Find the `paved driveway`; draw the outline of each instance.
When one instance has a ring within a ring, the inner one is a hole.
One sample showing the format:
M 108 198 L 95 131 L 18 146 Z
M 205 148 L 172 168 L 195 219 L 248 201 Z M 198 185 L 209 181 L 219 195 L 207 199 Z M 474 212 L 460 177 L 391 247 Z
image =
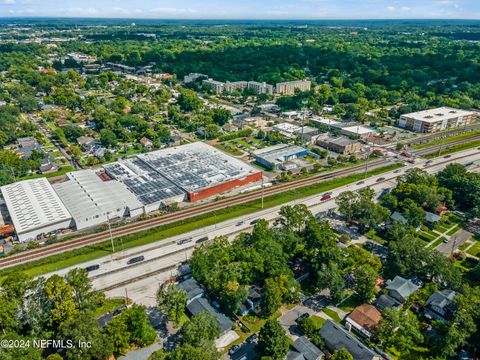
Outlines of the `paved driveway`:
M 460 246 L 473 236 L 473 234 L 467 231 L 462 229 L 452 235 L 447 243 L 442 243 L 435 249 L 438 251 L 442 253 L 443 255 L 448 256 Z
M 278 321 L 282 327 L 286 330 L 288 335 L 293 339 L 297 337 L 302 335 L 297 326 L 296 321 L 299 317 L 305 313 L 312 315 L 316 313 L 315 311 L 309 308 L 302 305 L 297 305 L 297 306 L 283 315 L 278 318 Z

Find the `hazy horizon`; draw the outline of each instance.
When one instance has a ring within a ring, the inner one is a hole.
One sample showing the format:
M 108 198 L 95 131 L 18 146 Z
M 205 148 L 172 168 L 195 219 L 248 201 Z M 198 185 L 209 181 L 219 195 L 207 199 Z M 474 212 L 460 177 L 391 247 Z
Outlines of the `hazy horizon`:
M 252 0 L 238 1 L 205 0 L 201 2 L 193 0 L 178 0 L 173 7 L 171 2 L 150 0 L 144 0 L 140 5 L 137 1 L 129 0 L 116 0 L 104 1 L 84 0 L 79 7 L 77 1 L 69 0 L 0 0 L 0 18 L 53 18 L 134 19 L 183 20 L 410 20 L 432 19 L 447 20 L 480 20 L 480 2 L 472 0 L 346 0 L 334 2 L 327 0 L 272 0 L 256 1 Z

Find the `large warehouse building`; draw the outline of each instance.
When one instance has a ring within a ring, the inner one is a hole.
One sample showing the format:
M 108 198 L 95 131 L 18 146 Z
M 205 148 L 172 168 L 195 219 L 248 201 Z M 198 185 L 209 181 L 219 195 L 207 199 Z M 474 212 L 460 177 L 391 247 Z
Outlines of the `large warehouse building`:
M 104 169 L 109 176 L 123 183 L 138 199 L 143 204 L 145 213 L 148 213 L 159 209 L 169 202 L 180 202 L 184 200 L 185 196 L 185 192 L 169 180 L 162 176 L 154 169 L 149 166 L 136 156 L 129 159 L 114 163 L 104 165 Z
M 232 157 L 213 147 L 202 142 L 197 142 L 181 146 L 169 148 L 153 152 L 138 155 L 139 159 L 177 186 L 186 192 L 188 201 L 196 201 L 201 200 L 249 183 L 260 181 L 262 178 L 262 172 L 238 159 Z
M 143 204 L 128 190 L 119 182 L 115 180 L 104 181 L 92 170 L 83 170 L 67 173 L 68 181 L 52 185 L 54 189 L 72 216 L 77 230 L 80 230 L 99 225 L 112 219 L 131 216 L 131 217 L 140 216 L 143 212 Z
M 278 144 L 268 147 L 254 151 L 255 158 L 258 163 L 263 165 L 268 168 L 273 170 L 280 169 L 283 164 L 288 161 L 306 156 L 309 152 L 308 150 L 302 147 L 296 145 Z
M 72 216 L 62 202 L 48 181 L 44 178 L 35 179 L 22 181 L 1 187 L 1 191 L 17 234 L 19 241 L 35 240 L 38 236 L 63 229 L 68 228 L 72 225 Z

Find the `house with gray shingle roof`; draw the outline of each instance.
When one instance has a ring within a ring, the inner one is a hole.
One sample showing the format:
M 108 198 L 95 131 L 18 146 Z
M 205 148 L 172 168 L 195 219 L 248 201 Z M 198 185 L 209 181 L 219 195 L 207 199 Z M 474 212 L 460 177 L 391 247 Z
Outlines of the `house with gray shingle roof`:
M 437 320 L 447 321 L 451 319 L 454 313 L 455 309 L 454 310 L 453 300 L 456 294 L 456 291 L 445 289 L 447 290 L 438 291 L 434 293 L 429 297 L 424 306 L 425 315 L 430 318 Z
M 417 289 L 421 288 L 415 284 L 411 281 L 397 275 L 393 280 L 388 280 L 386 289 L 389 291 L 389 295 L 403 304 Z

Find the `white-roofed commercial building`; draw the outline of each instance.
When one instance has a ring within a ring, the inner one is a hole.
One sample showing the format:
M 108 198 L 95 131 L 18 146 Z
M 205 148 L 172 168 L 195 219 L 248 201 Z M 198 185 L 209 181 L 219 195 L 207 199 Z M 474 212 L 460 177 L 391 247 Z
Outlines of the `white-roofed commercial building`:
M 438 108 L 422 111 L 401 115 L 398 126 L 404 128 L 420 133 L 432 133 L 452 128 L 454 128 L 466 125 L 477 119 L 478 116 L 476 112 L 446 107 Z
M 69 211 L 73 218 L 77 231 L 99 225 L 106 222 L 110 219 L 127 216 L 140 216 L 143 212 L 143 205 L 132 193 L 116 180 L 104 181 L 92 170 L 84 170 L 67 173 L 68 181 L 52 185 L 54 189 Z
M 38 178 L 19 182 L 1 187 L 1 191 L 17 234 L 19 241 L 23 241 L 34 240 L 40 235 L 68 228 L 72 225 L 72 216 L 54 190 L 49 182 L 44 178 Z

